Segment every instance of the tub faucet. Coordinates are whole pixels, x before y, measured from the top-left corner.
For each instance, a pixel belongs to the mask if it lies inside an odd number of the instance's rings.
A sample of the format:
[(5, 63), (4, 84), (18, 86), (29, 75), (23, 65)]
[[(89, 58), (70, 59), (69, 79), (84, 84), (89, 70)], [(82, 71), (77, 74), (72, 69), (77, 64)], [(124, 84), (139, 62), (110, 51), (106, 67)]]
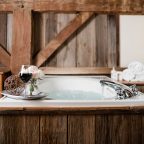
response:
[(104, 86), (105, 86), (105, 85), (110, 87), (114, 89), (116, 91), (117, 95), (117, 99), (124, 99), (132, 97), (138, 95), (138, 91), (136, 87), (136, 85), (134, 85), (130, 87), (127, 86), (122, 84), (117, 83), (112, 81), (106, 80), (100, 80), (101, 85)]

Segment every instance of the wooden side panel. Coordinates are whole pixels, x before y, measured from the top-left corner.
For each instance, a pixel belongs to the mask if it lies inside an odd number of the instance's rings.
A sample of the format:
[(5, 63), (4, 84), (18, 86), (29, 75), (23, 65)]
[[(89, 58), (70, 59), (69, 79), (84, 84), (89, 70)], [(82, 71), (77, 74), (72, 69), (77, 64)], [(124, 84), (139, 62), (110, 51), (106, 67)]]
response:
[(0, 116), (0, 143), (3, 144), (39, 144), (39, 117), (35, 116)]
[(40, 144), (67, 144), (67, 116), (63, 115), (48, 115), (50, 116), (46, 115), (48, 116), (41, 116), (40, 119)]
[(95, 116), (93, 115), (69, 115), (68, 118), (68, 144), (95, 144)]
[(142, 144), (144, 143), (144, 115), (142, 115)]
[(18, 73), (20, 69), (21, 65), (26, 64), (31, 64), (31, 56), (32, 42), (31, 37), (32, 39), (32, 31), (31, 26), (32, 28), (32, 14), (31, 10), (25, 9), (16, 9), (18, 10), (14, 10), (13, 15), (13, 41), (12, 50), (11, 65), (11, 69), (13, 73)]
[[(61, 47), (57, 54), (57, 67), (75, 67), (76, 65), (76, 38), (75, 36), (77, 35), (72, 35)], [(59, 33), (71, 20), (75, 18), (76, 15), (74, 14), (58, 14), (57, 19), (57, 32)]]
[[(3, 76), (4, 75), (0, 74), (0, 93), (2, 92), (3, 88)], [(0, 95), (1, 98), (1, 94)]]
[(109, 115), (108, 118), (108, 142), (111, 144), (130, 144), (130, 138), (131, 140), (130, 131), (130, 126), (131, 128), (130, 121), (130, 116), (126, 115)]
[(135, 115), (137, 114), (133, 115), (130, 117), (130, 124), (129, 122), (130, 128), (129, 126), (130, 132), (130, 144), (137, 144), (135, 143), (139, 144), (143, 144), (142, 139), (143, 139), (142, 135), (143, 136), (144, 129), (142, 132), (142, 116), (140, 115)]
[(95, 25), (96, 25), (95, 22), (95, 14), (83, 27), (79, 29), (77, 36), (77, 55), (76, 53), (77, 59), (77, 67), (90, 67), (95, 66), (96, 53), (95, 49), (96, 51), (96, 29), (97, 29)]
[(95, 143), (98, 144), (108, 144), (108, 119), (106, 115), (96, 115), (95, 118)]

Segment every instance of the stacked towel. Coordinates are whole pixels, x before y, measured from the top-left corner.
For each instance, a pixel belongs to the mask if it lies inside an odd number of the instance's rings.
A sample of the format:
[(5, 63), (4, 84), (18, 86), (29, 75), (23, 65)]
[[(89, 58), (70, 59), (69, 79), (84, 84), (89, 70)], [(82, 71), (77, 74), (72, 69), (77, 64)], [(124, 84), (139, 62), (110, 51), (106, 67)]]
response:
[(123, 71), (122, 74), (123, 79), (127, 81), (144, 81), (144, 64), (140, 62), (136, 61), (131, 63), (127, 66), (129, 67)]

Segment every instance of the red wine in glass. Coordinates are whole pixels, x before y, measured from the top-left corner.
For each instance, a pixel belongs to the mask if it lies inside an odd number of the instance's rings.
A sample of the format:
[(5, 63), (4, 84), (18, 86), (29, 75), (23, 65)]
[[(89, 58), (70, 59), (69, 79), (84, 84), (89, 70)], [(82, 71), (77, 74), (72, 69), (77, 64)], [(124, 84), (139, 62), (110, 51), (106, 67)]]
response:
[(20, 73), (20, 77), (23, 82), (26, 83), (32, 78), (32, 73)]

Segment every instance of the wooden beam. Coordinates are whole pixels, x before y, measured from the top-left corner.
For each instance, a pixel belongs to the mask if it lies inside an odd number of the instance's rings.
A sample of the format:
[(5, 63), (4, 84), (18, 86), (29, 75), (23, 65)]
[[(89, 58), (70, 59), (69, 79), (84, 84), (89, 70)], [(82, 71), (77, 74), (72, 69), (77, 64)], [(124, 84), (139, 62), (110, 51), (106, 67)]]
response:
[(0, 11), (3, 12), (12, 12), (13, 11), (13, 7), (12, 4), (0, 4)]
[(36, 66), (40, 66), (55, 52), (69, 37), (80, 27), (95, 13), (80, 13), (77, 17), (68, 24), (52, 41), (51, 39), (50, 43), (45, 47), (47, 48), (42, 49), (36, 56), (34, 60), (34, 62)]
[(20, 69), (21, 65), (26, 64), (31, 64), (31, 57), (32, 41), (31, 43), (32, 35), (32, 13), (31, 9), (23, 9), (22, 8), (14, 10), (13, 15), (13, 42), (12, 46), (11, 63), (11, 67), (12, 73), (18, 73)]
[(110, 1), (106, 0), (65, 0), (67, 1), (61, 0), (35, 0), (34, 3), (33, 7), (34, 11), (41, 11), (39, 12), (46, 11), (68, 12), (81, 11), (91, 11), (99, 13), (111, 13), (134, 14), (144, 14), (144, 1), (142, 0), (108, 0)]
[[(67, 66), (67, 68), (63, 68), (49, 67), (42, 67), (39, 69), (43, 70), (45, 74), (52, 75), (59, 75), (70, 74), (75, 75), (73, 74), (77, 75), (82, 74), (87, 75), (91, 74), (102, 75), (109, 75), (112, 69), (113, 68), (103, 67), (72, 67), (68, 68)], [(115, 69), (121, 71), (125, 69), (126, 68), (117, 68)]]
[(1, 63), (9, 68), (10, 68), (10, 56), (8, 52), (3, 48), (2, 47), (1, 45), (0, 47), (0, 63)]

